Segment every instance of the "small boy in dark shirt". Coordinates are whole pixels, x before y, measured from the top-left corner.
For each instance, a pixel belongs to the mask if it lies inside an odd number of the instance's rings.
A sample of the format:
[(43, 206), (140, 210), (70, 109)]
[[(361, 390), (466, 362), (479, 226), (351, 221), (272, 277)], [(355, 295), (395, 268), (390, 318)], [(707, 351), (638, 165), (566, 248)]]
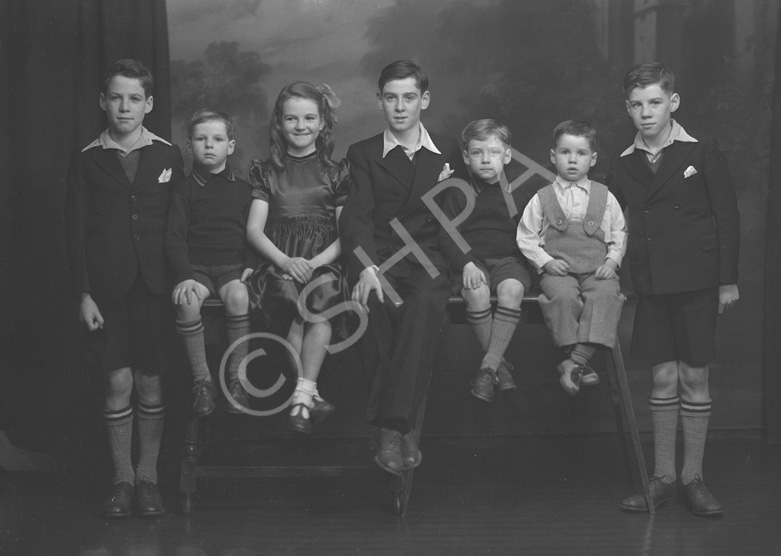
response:
[[(188, 125), (189, 144), (194, 156), (193, 172), (174, 188), (168, 220), (166, 248), (176, 285), (171, 296), (176, 309), (176, 329), (182, 338), (195, 383), (194, 412), (201, 417), (214, 412), (215, 387), (207, 364), (204, 341), (204, 329), (200, 313), (201, 304), (210, 296), (218, 294), (225, 307), (229, 346), (249, 334), (248, 294), (244, 280), (253, 268), (252, 252), (246, 239), (246, 224), (252, 197), (251, 185), (235, 176), (228, 166), (227, 158), (235, 149), (234, 126), (231, 116), (223, 112), (207, 109), (195, 112)], [(242, 341), (232, 350), (227, 365), (228, 411), (238, 413), (249, 404), (247, 394), (239, 379), (238, 368), (247, 351), (247, 341)]]
[[(510, 215), (501, 180), (505, 167), (511, 160), (511, 135), (507, 127), (489, 118), (470, 122), (462, 132), (464, 162), (470, 168), (472, 192), (476, 198), (474, 208), (456, 229), (470, 248), (465, 254), (443, 226), (440, 232), (440, 241), (454, 274), (455, 289), (460, 292), (466, 303), (466, 315), (485, 354), (471, 384), (472, 396), (489, 403), (493, 402), (495, 391), (513, 390), (517, 387), (509, 371), (510, 367), (503, 357), (519, 321), (524, 293), (531, 285), (531, 276), (526, 263), (515, 242), (516, 224)], [(460, 188), (453, 187), (448, 190), (443, 206), (444, 214), (453, 221), (465, 210), (468, 200)], [(492, 317), (490, 299), (493, 292), (497, 295), (498, 305)]]

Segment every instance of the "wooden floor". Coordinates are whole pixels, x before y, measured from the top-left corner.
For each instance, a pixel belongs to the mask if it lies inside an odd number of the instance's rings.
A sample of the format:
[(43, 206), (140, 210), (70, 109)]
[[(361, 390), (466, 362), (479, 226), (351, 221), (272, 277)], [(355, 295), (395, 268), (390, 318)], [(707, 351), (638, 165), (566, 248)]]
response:
[(681, 505), (661, 509), (655, 517), (620, 513), (618, 503), (630, 490), (614, 435), (578, 436), (450, 438), (423, 437), (424, 462), (416, 474), (407, 516), (403, 519), (391, 514), (382, 472), (369, 470), (349, 479), (200, 479), (194, 514), (187, 518), (176, 512), (178, 493), (174, 479), (163, 489), (170, 512), (160, 519), (135, 518), (108, 522), (97, 514), (104, 493), (96, 488), (94, 477), (74, 475), (57, 479), (41, 475), (4, 473), (0, 478), (0, 555), (164, 556), (342, 555), (346, 554), (446, 556), (503, 554), (566, 555), (658, 555), (662, 556), (781, 555), (781, 446), (766, 446), (762, 440), (748, 433), (721, 433), (709, 441), (706, 469), (707, 483), (726, 508), (724, 519), (695, 518)]

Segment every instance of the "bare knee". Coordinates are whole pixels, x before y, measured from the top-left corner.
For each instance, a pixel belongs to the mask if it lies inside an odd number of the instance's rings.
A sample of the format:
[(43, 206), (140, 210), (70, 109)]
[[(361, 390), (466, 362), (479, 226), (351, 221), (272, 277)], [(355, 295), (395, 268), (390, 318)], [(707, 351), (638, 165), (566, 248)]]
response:
[(461, 291), (462, 296), (466, 303), (467, 308), (471, 310), (485, 309), (490, 307), (490, 290), (486, 284), (482, 284), (476, 289), (471, 289), (463, 288)]
[(136, 388), (140, 402), (146, 405), (155, 405), (162, 403), (162, 397), (161, 378), (159, 374), (149, 374), (139, 371), (135, 371), (134, 376)]
[(107, 403), (109, 409), (120, 409), (125, 407), (129, 404), (134, 382), (133, 379), (133, 374), (130, 368), (123, 368), (108, 372), (105, 382), (105, 395)]
[(233, 280), (227, 284), (220, 290), (220, 294), (227, 313), (233, 315), (245, 315), (248, 311), (248, 294), (246, 286), (238, 280)]
[(518, 280), (509, 279), (501, 282), (497, 288), (498, 304), (505, 307), (520, 307), (524, 294), (524, 287)]
[(709, 372), (708, 367), (692, 367), (681, 361), (679, 368), (679, 378), (682, 389), (687, 398), (691, 401), (703, 401), (709, 399)]
[(671, 361), (655, 365), (652, 369), (652, 397), (673, 397), (677, 394), (679, 375), (677, 361)]
[(197, 299), (188, 304), (176, 305), (176, 319), (185, 322), (197, 320), (200, 317), (201, 301)]

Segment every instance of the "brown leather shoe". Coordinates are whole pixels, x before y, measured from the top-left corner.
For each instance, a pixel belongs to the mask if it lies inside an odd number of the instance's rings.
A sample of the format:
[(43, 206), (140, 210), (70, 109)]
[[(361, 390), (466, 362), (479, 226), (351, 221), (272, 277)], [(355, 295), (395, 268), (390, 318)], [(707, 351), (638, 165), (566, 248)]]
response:
[(510, 363), (502, 359), (496, 374), (497, 376), (497, 381), (495, 390), (500, 391), (507, 391), (516, 390), (517, 386), (511, 374), (513, 367)]
[[(249, 408), (249, 402), (248, 395), (241, 383), (239, 379), (232, 379), (228, 386), (228, 395), (237, 405), (243, 408)], [(227, 412), (235, 414), (242, 414), (243, 412), (233, 404), (229, 398), (227, 401)]]
[(377, 452), (374, 461), (383, 470), (394, 475), (400, 476), (403, 470), (403, 466), (401, 454), (401, 440), (402, 436), (400, 432), (395, 430), (382, 428), (379, 432), (379, 437), (376, 448)]
[(471, 394), (475, 397), (488, 403), (492, 403), (494, 399), (494, 388), (497, 382), (497, 376), (495, 372), (489, 368), (481, 368), (475, 375), (471, 383)]
[(415, 430), (411, 430), (406, 434), (402, 435), (401, 440), (401, 452), (402, 468), (405, 471), (418, 467), (422, 461), (422, 454), (417, 445)]
[[(677, 487), (676, 483), (669, 484), (664, 482), (661, 477), (654, 476), (649, 481), (651, 497), (655, 509), (661, 506), (675, 504), (677, 496)], [(648, 512), (648, 506), (646, 500), (644, 490), (625, 499), (620, 506), (622, 510), (630, 512)]]
[(107, 518), (119, 518), (128, 517), (130, 513), (131, 504), (134, 488), (129, 482), (122, 482), (113, 486), (110, 495), (106, 500), (103, 507), (103, 516)]
[(161, 495), (157, 485), (147, 480), (142, 480), (137, 483), (135, 491), (135, 510), (138, 515), (145, 517), (150, 517), (163, 515), (165, 511)]
[(723, 508), (715, 499), (708, 490), (698, 473), (691, 482), (681, 487), (680, 496), (691, 513), (697, 516), (704, 517), (719, 517), (723, 516)]
[(213, 382), (210, 380), (197, 380), (194, 385), (193, 391), (195, 395), (193, 405), (193, 411), (197, 416), (202, 417), (209, 415), (215, 410), (215, 388)]

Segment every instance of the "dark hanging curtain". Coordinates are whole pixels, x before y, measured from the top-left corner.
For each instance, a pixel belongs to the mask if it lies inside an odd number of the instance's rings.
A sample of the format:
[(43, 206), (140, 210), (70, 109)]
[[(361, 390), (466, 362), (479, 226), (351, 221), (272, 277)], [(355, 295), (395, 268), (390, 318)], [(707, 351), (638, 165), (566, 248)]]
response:
[(144, 123), (154, 133), (170, 138), (170, 83), (166, 9), (164, 0), (2, 0), (0, 10), (0, 425), (16, 445), (55, 453), (70, 442), (74, 432), (92, 427), (94, 405), (97, 377), (85, 376), (80, 356), (80, 330), (76, 323), (75, 305), (68, 287), (63, 237), (63, 207), (66, 174), (70, 153), (95, 139), (106, 123), (98, 104), (103, 74), (110, 63), (121, 58), (136, 58), (149, 67), (155, 78), (154, 109)]
[[(775, 73), (771, 128), (769, 194), (768, 202), (766, 288), (765, 353), (765, 394), (767, 438), (770, 443), (781, 444), (781, 32), (778, 32), (776, 42)], [(781, 10), (779, 10), (779, 28), (781, 31)]]

